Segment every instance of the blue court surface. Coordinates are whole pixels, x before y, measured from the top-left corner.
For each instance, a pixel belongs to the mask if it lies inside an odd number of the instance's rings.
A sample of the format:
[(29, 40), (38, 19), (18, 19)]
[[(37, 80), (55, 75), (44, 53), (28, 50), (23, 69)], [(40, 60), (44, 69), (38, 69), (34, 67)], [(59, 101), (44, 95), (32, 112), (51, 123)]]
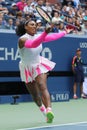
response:
[(20, 130), (87, 130), (87, 122), (79, 122), (75, 123), (63, 124), (59, 125), (47, 126), (39, 127), (29, 128), (17, 129)]

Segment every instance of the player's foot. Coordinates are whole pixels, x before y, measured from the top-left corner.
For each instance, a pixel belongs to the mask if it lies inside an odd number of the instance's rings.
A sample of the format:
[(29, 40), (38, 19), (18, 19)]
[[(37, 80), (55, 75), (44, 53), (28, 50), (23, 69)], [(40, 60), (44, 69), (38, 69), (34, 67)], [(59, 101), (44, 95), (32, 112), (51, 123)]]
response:
[(74, 94), (73, 99), (78, 99), (77, 95), (75, 95)]
[(47, 112), (46, 116), (47, 114), (47, 123), (52, 123), (54, 118), (54, 114), (51, 112)]
[(51, 109), (52, 108), (47, 108), (46, 117), (47, 115), (47, 123), (52, 123), (54, 118), (54, 115)]

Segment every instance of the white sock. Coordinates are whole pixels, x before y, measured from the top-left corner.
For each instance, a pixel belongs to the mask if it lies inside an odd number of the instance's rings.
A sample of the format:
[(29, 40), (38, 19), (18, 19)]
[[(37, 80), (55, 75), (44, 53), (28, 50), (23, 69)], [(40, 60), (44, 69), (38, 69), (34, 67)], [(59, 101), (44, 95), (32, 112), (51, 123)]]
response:
[(81, 95), (82, 96), (84, 96), (83, 92)]
[(43, 103), (42, 106), (39, 107), (41, 112), (46, 116), (46, 109)]
[(74, 96), (77, 96), (75, 93)]
[(47, 107), (46, 112), (52, 111), (52, 108), (51, 107)]

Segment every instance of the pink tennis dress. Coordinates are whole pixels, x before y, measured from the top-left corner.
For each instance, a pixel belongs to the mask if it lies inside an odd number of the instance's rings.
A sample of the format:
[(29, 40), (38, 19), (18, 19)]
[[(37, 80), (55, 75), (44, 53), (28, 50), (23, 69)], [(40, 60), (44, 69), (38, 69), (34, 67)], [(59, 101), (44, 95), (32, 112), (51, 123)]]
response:
[[(49, 60), (48, 59), (41, 56), (40, 55), (40, 54), (42, 50), (42, 45), (41, 43), (38, 47), (34, 48), (27, 48), (23, 47), (21, 50), (19, 47), (20, 58), (21, 56), (21, 61), (19, 62), (19, 66), (21, 79), (22, 81), (28, 83), (28, 82), (32, 82), (37, 76), (43, 73), (46, 73), (54, 68), (56, 63), (53, 62)], [(26, 34), (20, 37), (25, 38), (32, 40), (36, 38), (37, 38), (38, 34), (34, 36), (32, 36), (26, 33)]]

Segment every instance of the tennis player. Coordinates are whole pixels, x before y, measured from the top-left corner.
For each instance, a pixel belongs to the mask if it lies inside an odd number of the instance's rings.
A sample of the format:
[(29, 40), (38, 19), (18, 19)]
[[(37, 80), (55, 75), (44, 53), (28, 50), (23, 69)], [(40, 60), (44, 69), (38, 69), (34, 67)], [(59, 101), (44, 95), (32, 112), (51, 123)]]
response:
[(32, 97), (34, 101), (37, 105), (42, 113), (44, 114), (46, 118), (46, 122), (48, 123), (52, 123), (54, 118), (54, 113), (53, 115), (52, 109), (50, 97), (50, 95), (47, 88), (47, 72), (51, 71), (55, 66), (56, 63), (53, 62), (41, 56), (40, 55), (40, 54), (42, 50), (42, 43), (46, 43), (61, 38), (71, 31), (70, 29), (65, 29), (67, 30), (59, 33), (58, 33), (47, 35), (49, 34), (51, 30), (51, 26), (45, 28), (44, 32), (43, 32), (40, 34), (36, 34), (37, 29), (36, 22), (32, 20), (27, 20), (26, 22), (22, 22), (17, 28), (16, 33), (20, 36), (18, 42), (19, 51), (21, 59), (20, 63), (19, 61), (20, 74), (22, 81), (25, 82), (27, 89), (32, 96)]

